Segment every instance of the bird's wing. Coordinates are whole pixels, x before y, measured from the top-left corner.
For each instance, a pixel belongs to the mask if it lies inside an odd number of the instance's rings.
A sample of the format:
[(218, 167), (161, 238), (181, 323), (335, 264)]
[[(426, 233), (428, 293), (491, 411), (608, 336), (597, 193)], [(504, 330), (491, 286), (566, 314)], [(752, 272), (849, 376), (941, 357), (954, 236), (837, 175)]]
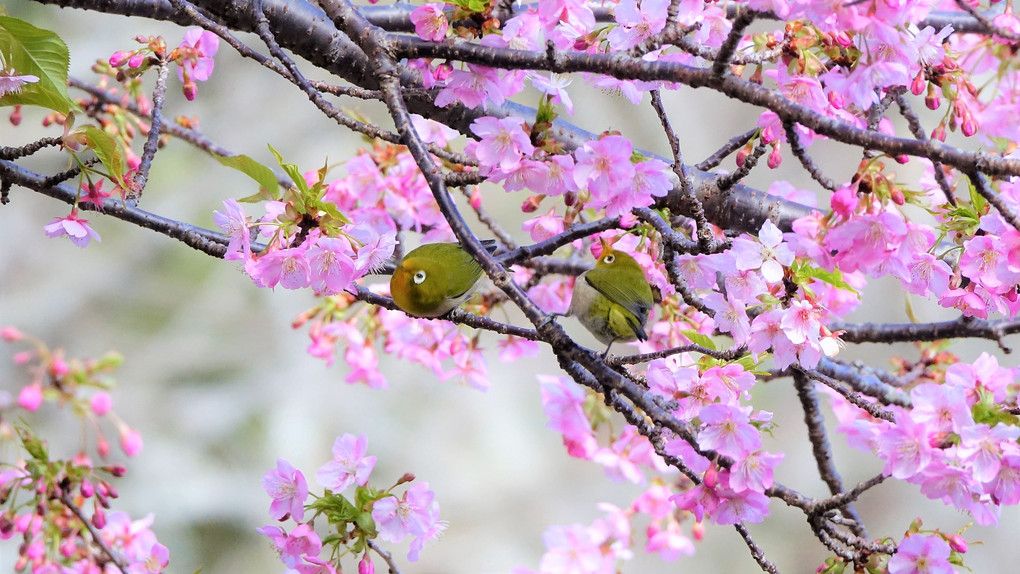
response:
[(620, 272), (607, 267), (596, 267), (586, 273), (585, 280), (594, 288), (613, 302), (622, 306), (633, 314), (642, 325), (646, 322), (652, 306), (652, 299), (650, 290), (645, 283), (645, 288), (648, 292), (646, 298), (641, 290), (635, 290), (627, 291), (619, 287), (619, 282), (613, 280), (613, 275)]

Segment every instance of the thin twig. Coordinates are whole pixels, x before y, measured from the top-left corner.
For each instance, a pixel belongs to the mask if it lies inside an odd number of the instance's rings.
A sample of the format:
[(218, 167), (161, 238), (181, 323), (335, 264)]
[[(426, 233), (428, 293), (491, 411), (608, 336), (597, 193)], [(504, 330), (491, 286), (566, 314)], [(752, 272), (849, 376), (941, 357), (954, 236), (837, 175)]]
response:
[(93, 526), (90, 520), (86, 517), (81, 509), (75, 504), (66, 490), (63, 490), (60, 495), (61, 502), (73, 513), (77, 516), (89, 533), (93, 541), (103, 552), (114, 566), (123, 574), (128, 574), (129, 568), (123, 557), (113, 551), (100, 534)]

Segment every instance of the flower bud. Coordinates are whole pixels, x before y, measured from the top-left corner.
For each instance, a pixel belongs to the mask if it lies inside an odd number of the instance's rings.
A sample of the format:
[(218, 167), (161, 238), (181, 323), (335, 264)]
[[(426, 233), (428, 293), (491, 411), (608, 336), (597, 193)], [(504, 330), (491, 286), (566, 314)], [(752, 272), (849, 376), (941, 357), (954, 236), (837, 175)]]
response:
[(90, 408), (95, 415), (99, 416), (103, 416), (111, 410), (112, 406), (112, 399), (108, 393), (99, 390), (90, 400)]
[(192, 101), (196, 98), (197, 94), (197, 85), (193, 82), (189, 82), (184, 84), (183, 89), (183, 95), (188, 101)]
[(779, 142), (777, 142), (770, 153), (768, 159), (767, 164), (770, 169), (775, 169), (781, 164), (782, 160), (781, 150), (781, 146)]
[(70, 370), (66, 362), (59, 356), (53, 358), (48, 368), (51, 376), (60, 377), (67, 375)]
[(19, 394), (18, 402), (21, 407), (29, 411), (34, 411), (38, 409), (42, 402), (43, 398), (42, 388), (39, 383), (34, 383), (22, 388)]
[(940, 98), (938, 93), (935, 89), (934, 85), (929, 84), (927, 94), (925, 98), (925, 104), (927, 108), (931, 110), (937, 110), (940, 106)]
[(961, 536), (957, 534), (946, 536), (946, 540), (949, 544), (952, 549), (953, 550), (959, 553), (966, 553), (968, 549), (968, 543)]
[(912, 82), (910, 88), (912, 95), (918, 96), (924, 93), (927, 82), (924, 74), (924, 70), (920, 70)]
[(18, 341), (22, 339), (24, 335), (16, 328), (11, 326), (8, 326), (0, 328), (0, 339), (2, 339), (9, 342)]
[(19, 126), (22, 120), (21, 105), (15, 105), (12, 112), (9, 116), (9, 121), (14, 127)]
[(963, 134), (968, 137), (973, 136), (977, 131), (978, 125), (972, 114), (968, 112), (964, 117), (960, 127)]
[(375, 570), (374, 565), (370, 559), (368, 554), (366, 553), (363, 557), (358, 566), (358, 574), (374, 574)]
[(132, 54), (130, 52), (122, 51), (115, 51), (110, 57), (108, 61), (111, 66), (116, 68), (124, 65), (130, 59)]
[(108, 441), (102, 436), (100, 436), (97, 441), (97, 445), (96, 446), (97, 452), (101, 458), (105, 458), (109, 456), (110, 451), (110, 447)]
[(83, 498), (90, 498), (94, 495), (95, 491), (94, 487), (91, 482), (87, 478), (83, 478), (82, 482), (79, 488), (79, 491)]
[(134, 69), (139, 68), (145, 60), (145, 55), (141, 53), (134, 53), (128, 60), (128, 67)]
[(104, 528), (106, 524), (106, 518), (105, 513), (102, 508), (97, 507), (94, 511), (91, 521), (94, 526), (100, 530)]

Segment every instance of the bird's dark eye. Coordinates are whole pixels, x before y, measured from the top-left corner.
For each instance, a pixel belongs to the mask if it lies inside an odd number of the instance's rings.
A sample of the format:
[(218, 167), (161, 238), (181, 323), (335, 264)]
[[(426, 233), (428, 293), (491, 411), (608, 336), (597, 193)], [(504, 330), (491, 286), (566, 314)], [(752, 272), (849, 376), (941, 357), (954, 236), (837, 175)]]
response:
[(606, 264), (612, 264), (615, 260), (615, 256), (613, 255), (607, 255), (603, 258), (603, 262)]
[(414, 274), (413, 279), (414, 284), (420, 284), (424, 282), (426, 278), (426, 272), (423, 270), (419, 270)]

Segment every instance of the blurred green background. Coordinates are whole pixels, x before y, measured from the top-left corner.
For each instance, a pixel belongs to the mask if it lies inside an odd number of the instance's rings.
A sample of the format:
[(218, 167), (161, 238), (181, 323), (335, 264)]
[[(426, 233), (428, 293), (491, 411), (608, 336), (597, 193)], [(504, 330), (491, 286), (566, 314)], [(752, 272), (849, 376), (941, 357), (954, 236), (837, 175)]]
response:
[[(597, 502), (627, 506), (641, 489), (609, 481), (598, 466), (567, 457), (556, 432), (546, 429), (535, 374), (557, 372), (550, 352), (509, 367), (490, 355), (491, 389), (485, 393), (439, 380), (419, 367), (382, 358), (391, 387), (381, 391), (345, 384), (342, 354), (333, 368), (306, 354), (307, 334), (290, 328), (291, 319), (315, 302), (310, 293), (256, 289), (235, 263), (212, 259), (175, 241), (98, 214), (88, 215), (104, 241), (81, 251), (65, 239), (47, 239), (41, 227), (69, 210), (65, 205), (16, 187), (10, 205), (0, 207), (0, 325), (14, 325), (76, 356), (92, 356), (114, 348), (126, 357), (113, 395), (117, 412), (143, 435), (146, 446), (117, 485), (122, 497), (115, 506), (139, 518), (152, 511), (156, 535), (171, 549), (171, 571), (273, 573), (284, 568), (255, 528), (271, 523), (260, 477), (283, 456), (305, 473), (314, 490), (314, 471), (329, 459), (333, 439), (343, 433), (368, 434), (369, 452), (380, 459), (372, 477), (383, 483), (410, 471), (431, 485), (450, 525), (443, 539), (422, 551), (420, 563), (406, 564), (406, 546), (387, 545), (409, 573), (507, 572), (515, 566), (538, 567), (544, 529), (551, 524), (589, 523), (600, 515)], [(308, 100), (285, 82), (221, 46), (212, 80), (199, 85), (198, 101), (185, 102), (173, 77), (166, 113), (199, 117), (203, 132), (221, 146), (272, 163), (267, 143), (304, 169), (346, 160), (365, 142), (322, 117)], [(176, 141), (156, 157), (142, 208), (208, 228), (223, 199), (253, 193), (249, 180)], [(175, 46), (184, 30), (155, 22), (8, 1), (7, 12), (62, 35), (72, 52), (71, 75), (88, 81), (92, 61), (135, 46), (134, 35), (162, 34)], [(704, 91), (685, 89), (665, 96), (688, 163), (700, 161), (732, 136), (754, 126), (756, 112)], [(778, 428), (766, 448), (787, 452), (776, 479), (811, 496), (824, 496), (804, 433), (802, 417), (789, 380), (756, 387), (755, 406), (775, 412)], [(929, 527), (953, 531), (968, 523), (968, 517), (921, 496), (914, 487), (890, 481), (867, 495), (858, 506), (873, 536), (899, 536), (920, 513)], [(668, 147), (650, 107), (586, 88), (575, 81), (576, 123), (589, 130), (621, 129), (640, 146), (666, 155)], [(768, 521), (749, 530), (781, 572), (812, 572), (826, 555), (809, 533), (800, 513), (773, 501)], [(642, 554), (622, 567), (624, 572), (754, 572), (758, 569), (733, 529), (709, 526), (696, 555), (671, 564)], [(972, 546), (966, 560), (975, 572), (1015, 572), (1020, 550), (1014, 541), (1020, 514), (1013, 508), (1004, 510), (1000, 529), (972, 528), (965, 537), (986, 543)], [(906, 320), (903, 291), (892, 281), (877, 281), (864, 293), (867, 306), (848, 320)], [(78, 448), (80, 424), (49, 406), (26, 418), (66, 457)], [(882, 465), (847, 448), (842, 437), (832, 436), (838, 466), (847, 485), (872, 477)], [(824, 142), (812, 148), (830, 177), (845, 180), (856, 168), (858, 153)], [(506, 227), (521, 239), (519, 205), (525, 196), (487, 188), (484, 195), (491, 213), (508, 214)], [(4, 109), (0, 144), (18, 145), (42, 134), (41, 115), (26, 109), (22, 128), (11, 128)], [(778, 171), (759, 167), (746, 182), (763, 189), (780, 177), (814, 189), (791, 157)], [(0, 389), (15, 396), (28, 377), (9, 360), (16, 347), (0, 344)], [(843, 356), (883, 367), (890, 352), (916, 357), (909, 344), (894, 348), (872, 345), (847, 348)], [(987, 350), (1012, 367), (1017, 361), (982, 340), (961, 347), (965, 359)], [(386, 124), (381, 107), (347, 100), (344, 105)], [(0, 571), (8, 571), (16, 558), (16, 543), (0, 543)], [(51, 153), (27, 165), (54, 172), (64, 164)], [(915, 299), (917, 316), (929, 320), (948, 315)], [(569, 318), (563, 323), (589, 345), (596, 342)], [(4, 444), (0, 457), (8, 462), (16, 451)], [(640, 527), (634, 531), (637, 547), (645, 541)], [(517, 100), (534, 104), (530, 91)]]

